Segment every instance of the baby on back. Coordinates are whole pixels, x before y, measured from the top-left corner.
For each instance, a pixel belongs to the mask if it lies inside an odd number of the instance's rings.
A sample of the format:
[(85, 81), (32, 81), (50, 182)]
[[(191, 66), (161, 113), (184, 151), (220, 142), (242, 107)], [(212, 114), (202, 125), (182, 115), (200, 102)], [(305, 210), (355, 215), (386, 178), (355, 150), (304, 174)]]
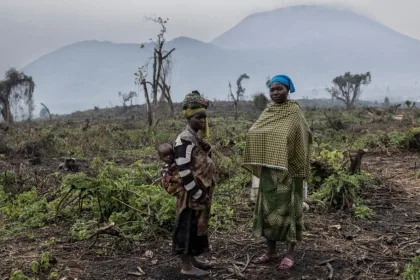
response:
[(174, 196), (178, 196), (184, 189), (181, 177), (177, 168), (174, 157), (174, 152), (172, 146), (168, 143), (164, 143), (159, 146), (157, 150), (160, 159), (163, 163), (161, 164), (161, 168), (162, 186), (170, 195)]

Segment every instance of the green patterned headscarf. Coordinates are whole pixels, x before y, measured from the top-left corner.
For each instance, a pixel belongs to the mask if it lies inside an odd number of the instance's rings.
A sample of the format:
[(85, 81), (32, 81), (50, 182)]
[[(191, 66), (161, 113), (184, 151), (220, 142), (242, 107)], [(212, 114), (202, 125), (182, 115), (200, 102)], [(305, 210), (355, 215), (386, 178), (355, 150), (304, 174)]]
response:
[[(193, 91), (193, 92), (186, 95), (182, 104), (182, 111), (183, 115), (185, 118), (189, 118), (198, 113), (207, 109), (210, 101), (202, 97), (198, 91)], [(201, 136), (205, 138), (209, 138), (209, 129), (208, 122), (206, 119), (206, 126), (204, 130), (205, 131), (200, 131)]]
[(255, 176), (260, 177), (261, 167), (266, 167), (290, 172), (291, 176), (297, 178), (307, 178), (309, 174), (310, 146), (312, 142), (312, 136), (308, 125), (298, 103), (294, 101), (287, 101), (286, 103), (280, 104), (273, 104), (268, 106), (251, 128), (247, 134), (243, 162), (243, 167), (252, 172)]

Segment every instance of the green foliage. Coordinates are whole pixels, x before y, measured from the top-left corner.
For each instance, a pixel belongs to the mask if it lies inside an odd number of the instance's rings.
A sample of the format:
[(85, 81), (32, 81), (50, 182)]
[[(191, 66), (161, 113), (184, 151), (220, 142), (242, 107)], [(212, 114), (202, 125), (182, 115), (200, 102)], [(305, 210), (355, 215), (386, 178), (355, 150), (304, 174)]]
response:
[(350, 72), (346, 72), (344, 75), (338, 76), (332, 80), (334, 86), (330, 88), (327, 88), (327, 91), (335, 98), (345, 103), (347, 108), (352, 108), (355, 102), (358, 98), (360, 94), (362, 85), (366, 85), (370, 84), (371, 80), (371, 76), (370, 72), (362, 74), (351, 74)]
[[(83, 173), (69, 174), (63, 180), (61, 191), (63, 197), (71, 190), (73, 186), (77, 186), (77, 192), (69, 196), (65, 201), (76, 198), (82, 189), (84, 194), (89, 194), (83, 201), (83, 208), (92, 210), (84, 210), (82, 215), (73, 225), (71, 229), (71, 236), (77, 240), (83, 240), (95, 229), (96, 221), (101, 215), (110, 222), (114, 222), (125, 234), (137, 238), (145, 239), (154, 234), (167, 234), (172, 231), (175, 218), (175, 198), (168, 195), (164, 189), (156, 185), (151, 185), (147, 183), (157, 172), (156, 165), (147, 165), (137, 162), (128, 167), (119, 167), (109, 162), (102, 163), (99, 158), (95, 158), (90, 166), (98, 171), (96, 177), (90, 177)], [(220, 229), (226, 229), (232, 226), (233, 212), (231, 205), (234, 195), (242, 190), (242, 185), (245, 178), (243, 173), (240, 172), (232, 175), (225, 183), (218, 185), (212, 206), (212, 213), (211, 224)], [(232, 165), (232, 160), (229, 161), (228, 165)], [(67, 208), (72, 206), (68, 204)]]
[(40, 261), (40, 267), (42, 271), (48, 271), (50, 268), (50, 256), (49, 252), (45, 252), (43, 253), (42, 253)]
[(311, 171), (311, 175), (308, 181), (310, 186), (315, 189), (319, 189), (324, 183), (326, 179), (336, 172), (340, 170), (343, 162), (344, 156), (342, 153), (336, 150), (330, 150), (325, 148), (321, 148), (318, 152), (313, 155), (312, 157), (315, 162), (313, 163), (313, 167)]
[(404, 148), (405, 145), (407, 140), (407, 135), (403, 132), (395, 131), (388, 133), (389, 142), (389, 146), (397, 148)]
[(322, 188), (315, 192), (311, 197), (313, 200), (321, 202), (325, 205), (327, 205), (339, 210), (351, 209), (358, 198), (361, 191), (362, 186), (366, 186), (369, 181), (369, 177), (364, 174), (360, 174), (350, 175), (343, 171), (339, 171), (335, 173), (327, 178), (322, 186)]
[(10, 280), (34, 280), (34, 278), (31, 278), (25, 275), (21, 270), (16, 270), (18, 271), (14, 271), (9, 279)]
[(391, 149), (389, 148), (398, 149), (408, 149), (412, 146), (416, 146), (415, 142), (417, 137), (416, 135), (420, 134), (420, 128), (413, 128), (406, 131), (397, 131), (387, 132), (383, 131), (374, 133), (370, 133), (365, 135), (360, 136), (355, 142), (353, 146), (356, 148), (363, 148), (386, 149)]
[(47, 202), (45, 197), (38, 197), (36, 189), (32, 188), (31, 190), (20, 194), (14, 197), (5, 194), (1, 195), (1, 190), (0, 193), (0, 198), (5, 196), (4, 202), (0, 206), (0, 214), (3, 214), (9, 222), (8, 225), (8, 229), (19, 224), (24, 227), (29, 228), (36, 228), (41, 227), (54, 216), (50, 210)]
[(343, 161), (344, 156), (343, 153), (336, 150), (331, 150), (323, 149), (319, 151), (319, 154), (314, 156), (314, 160), (319, 160), (330, 166), (335, 170), (339, 170), (341, 168)]
[(212, 216), (210, 222), (211, 227), (216, 228), (220, 230), (227, 230), (231, 229), (235, 227), (234, 218), (235, 213), (232, 205), (235, 200), (240, 201), (240, 197), (243, 191), (243, 185), (249, 175), (242, 170), (237, 170), (236, 174), (228, 180), (223, 183), (218, 185), (216, 189), (213, 197), (212, 208)]
[(38, 274), (40, 270), (40, 266), (38, 262), (34, 260), (34, 261), (31, 262), (31, 269), (33, 274)]
[(60, 275), (56, 272), (51, 272), (48, 277), (48, 279), (57, 279), (59, 276)]
[(49, 245), (52, 246), (54, 246), (56, 243), (56, 241), (54, 237), (51, 237), (49, 241)]
[(364, 205), (358, 205), (357, 207), (356, 205), (355, 211), (354, 209), (355, 215), (358, 219), (359, 218), (363, 219), (370, 218), (374, 215), (374, 211), (370, 208)]
[(411, 263), (407, 264), (403, 273), (403, 279), (406, 280), (416, 280), (420, 279), (420, 256), (417, 256), (412, 259)]
[(86, 239), (89, 233), (89, 231), (94, 229), (97, 224), (97, 221), (93, 220), (87, 221), (78, 220), (72, 225), (71, 230), (71, 235), (73, 239), (78, 240), (82, 240)]
[(33, 260), (31, 263), (31, 270), (34, 275), (36, 275), (42, 272), (48, 272), (51, 268), (50, 260), (50, 256), (49, 252), (43, 252), (39, 260)]

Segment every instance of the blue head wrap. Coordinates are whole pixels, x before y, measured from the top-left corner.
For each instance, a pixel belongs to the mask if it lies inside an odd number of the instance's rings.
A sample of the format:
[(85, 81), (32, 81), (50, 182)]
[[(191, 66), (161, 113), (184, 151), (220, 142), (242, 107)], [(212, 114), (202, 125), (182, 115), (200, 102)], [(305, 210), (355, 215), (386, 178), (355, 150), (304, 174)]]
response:
[(284, 75), (278, 75), (274, 77), (267, 83), (267, 87), (270, 88), (271, 84), (275, 82), (277, 82), (281, 83), (285, 85), (290, 88), (290, 93), (296, 92), (295, 91), (294, 85), (292, 81), (288, 76)]

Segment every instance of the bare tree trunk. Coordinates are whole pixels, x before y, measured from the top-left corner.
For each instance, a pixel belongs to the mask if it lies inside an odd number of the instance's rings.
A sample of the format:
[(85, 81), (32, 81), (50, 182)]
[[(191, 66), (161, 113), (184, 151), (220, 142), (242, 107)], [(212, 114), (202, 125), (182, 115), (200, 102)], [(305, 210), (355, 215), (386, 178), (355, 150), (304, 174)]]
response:
[[(171, 54), (176, 49), (174, 48), (168, 52), (164, 51), (163, 47), (166, 41), (164, 35), (166, 32), (166, 25), (167, 21), (160, 18), (154, 19), (149, 19), (156, 23), (159, 23), (162, 28), (159, 34), (154, 46), (153, 55), (150, 59), (152, 60), (152, 65), (153, 73), (151, 81), (147, 81), (143, 78), (141, 82), (143, 86), (145, 93), (146, 100), (148, 112), (149, 126), (154, 127), (157, 121), (155, 120), (156, 116), (156, 112), (158, 104), (158, 98), (159, 88), (162, 92), (162, 96), (166, 98), (170, 104), (172, 113), (174, 112), (173, 105), (172, 101), (170, 97), (170, 87), (167, 86), (166, 83), (161, 84), (162, 76), (166, 76), (164, 64)], [(151, 85), (151, 95), (150, 97), (148, 93), (146, 84)], [(147, 73), (147, 67), (149, 62), (148, 61), (144, 67)], [(166, 89), (166, 94), (163, 93), (164, 89)], [(151, 97), (153, 100), (150, 100)]]
[(359, 149), (356, 154), (357, 155), (351, 156), (350, 154), (350, 160), (351, 162), (349, 170), (349, 174), (352, 175), (353, 175), (360, 172), (361, 168), (361, 164), (363, 155), (366, 153), (365, 150), (361, 149)]
[(148, 118), (148, 123), (149, 127), (153, 126), (154, 120), (154, 115), (150, 101), (150, 100), (146, 83), (147, 82), (143, 79), (141, 82), (141, 83), (143, 86), (146, 102)]
[(162, 83), (159, 83), (159, 86), (162, 93), (162, 97), (167, 101), (171, 111), (171, 116), (175, 116), (175, 114), (173, 102), (171, 97), (170, 90), (171, 87), (167, 85), (165, 80), (165, 76), (164, 74), (161, 78)]
[(237, 101), (236, 99), (234, 102), (235, 117), (235, 120), (239, 119), (238, 118)]
[(3, 101), (3, 105), (2, 114), (4, 119), (7, 125), (13, 123), (13, 116), (11, 112), (10, 103), (8, 99), (4, 99)]
[(46, 110), (49, 116), (50, 121), (52, 118), (51, 113), (50, 115), (50, 110), (49, 109), (45, 104), (41, 103), (41, 104)]
[(170, 107), (171, 112), (171, 116), (175, 116), (175, 112), (173, 102), (170, 94), (167, 95), (167, 100)]

